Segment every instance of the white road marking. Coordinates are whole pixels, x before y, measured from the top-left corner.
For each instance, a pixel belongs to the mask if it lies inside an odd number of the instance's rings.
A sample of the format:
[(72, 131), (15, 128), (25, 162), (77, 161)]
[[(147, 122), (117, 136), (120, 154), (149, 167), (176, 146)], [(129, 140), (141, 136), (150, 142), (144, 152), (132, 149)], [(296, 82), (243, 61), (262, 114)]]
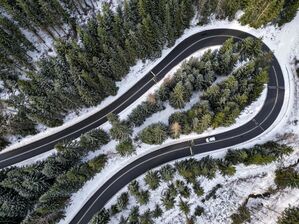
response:
[(150, 73), (154, 76), (155, 79), (156, 77), (155, 72), (154, 74), (152, 70)]
[(194, 154), (192, 148), (192, 146), (189, 147), (189, 148), (191, 156), (195, 155)]

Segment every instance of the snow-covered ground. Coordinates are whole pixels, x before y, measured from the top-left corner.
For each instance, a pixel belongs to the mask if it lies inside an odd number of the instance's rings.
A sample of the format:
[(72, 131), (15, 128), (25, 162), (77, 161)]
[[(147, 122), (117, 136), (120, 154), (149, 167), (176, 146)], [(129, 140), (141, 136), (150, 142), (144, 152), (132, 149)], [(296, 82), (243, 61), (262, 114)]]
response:
[[(246, 199), (251, 194), (258, 194), (266, 192), (269, 187), (275, 188), (274, 180), (275, 176), (275, 171), (278, 167), (292, 165), (299, 157), (299, 149), (297, 146), (291, 156), (285, 157), (281, 160), (265, 166), (260, 166), (256, 165), (246, 166), (242, 164), (236, 166), (236, 172), (234, 176), (230, 177), (223, 177), (218, 171), (214, 179), (210, 180), (204, 177), (199, 178), (198, 180), (204, 189), (205, 193), (202, 197), (198, 197), (192, 192), (188, 200), (192, 214), (196, 206), (199, 205), (203, 207), (205, 211), (203, 215), (197, 219), (197, 223), (201, 223), (222, 224), (231, 223), (230, 217)], [(267, 224), (274, 223), (284, 209), (290, 204), (295, 205), (299, 205), (299, 189), (286, 189), (273, 195), (269, 198), (261, 199), (249, 199), (248, 206), (252, 215), (252, 219), (250, 223), (263, 223)], [(172, 224), (177, 224), (184, 223), (184, 218), (177, 207), (163, 213), (162, 217), (156, 220), (155, 223)], [(163, 182), (159, 188), (154, 191), (150, 191), (150, 200), (148, 205), (144, 206), (140, 206), (140, 211), (141, 215), (147, 209), (154, 209), (155, 204), (160, 202), (161, 196), (166, 188), (168, 183)], [(216, 193), (217, 198), (203, 202), (201, 201), (211, 189), (218, 184), (223, 185)], [(121, 215), (127, 216), (131, 207), (136, 205), (136, 201), (131, 196), (128, 209), (120, 214), (113, 217), (110, 223), (117, 223)], [(107, 210), (111, 205), (116, 203), (117, 197), (124, 192), (129, 190), (125, 187), (120, 191), (106, 204)], [(144, 174), (137, 179), (142, 189), (148, 188), (144, 182)], [(223, 157), (223, 153), (218, 152), (211, 155), (215, 158)], [(176, 174), (174, 180), (178, 179), (183, 181), (182, 177)], [(193, 158), (200, 159), (204, 156), (198, 155)], [(256, 206), (262, 201), (263, 206)], [(192, 184), (187, 185), (192, 189)]]

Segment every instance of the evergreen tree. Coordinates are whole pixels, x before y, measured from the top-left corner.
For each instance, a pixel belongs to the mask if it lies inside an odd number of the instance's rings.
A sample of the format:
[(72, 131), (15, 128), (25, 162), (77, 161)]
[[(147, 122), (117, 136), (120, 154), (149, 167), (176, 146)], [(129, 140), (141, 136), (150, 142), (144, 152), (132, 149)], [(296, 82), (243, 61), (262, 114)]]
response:
[(204, 114), (201, 118), (201, 120), (197, 119), (199, 118), (194, 118), (193, 121), (193, 130), (198, 133), (201, 133), (208, 129), (210, 127), (212, 120), (212, 116), (209, 114)]
[(162, 203), (166, 210), (170, 210), (170, 209), (174, 208), (175, 202), (176, 202), (174, 197), (173, 197), (167, 193), (164, 193), (164, 194), (161, 199)]
[(201, 184), (195, 183), (193, 185), (193, 190), (195, 194), (199, 197), (203, 195), (204, 193), (204, 189), (199, 185)]
[(110, 220), (110, 215), (108, 211), (104, 208), (100, 211), (92, 218), (91, 223), (94, 224), (108, 224)]
[(136, 195), (138, 194), (139, 190), (139, 183), (135, 180), (133, 180), (129, 185), (128, 187), (130, 194), (135, 196)]
[(157, 124), (153, 124), (142, 130), (140, 134), (139, 132), (139, 136), (142, 142), (149, 144), (160, 144), (164, 142), (162, 141), (165, 141), (167, 137), (167, 127), (165, 124), (161, 123), (155, 123)]
[(141, 192), (140, 190), (136, 196), (135, 196), (137, 201), (140, 205), (144, 205), (148, 204), (149, 200), (150, 197), (149, 192), (148, 190), (141, 190)]
[(176, 171), (174, 167), (168, 164), (162, 167), (161, 168), (159, 172), (162, 180), (164, 181), (168, 181), (169, 182), (173, 180), (174, 175)]
[(185, 89), (182, 83), (183, 82), (178, 82), (180, 83), (177, 83), (173, 91), (173, 92), (170, 93), (170, 96), (169, 101), (171, 106), (175, 108), (183, 108), (185, 106), (185, 102), (189, 99), (187, 99), (187, 94)]
[(163, 212), (163, 211), (158, 204), (155, 204), (155, 207), (153, 211), (153, 216), (154, 218), (158, 218), (162, 216)]
[(127, 139), (129, 140), (125, 140), (119, 143), (116, 147), (116, 151), (122, 156), (127, 156), (131, 155), (135, 152), (135, 148), (133, 144), (131, 139)]
[(232, 72), (232, 70), (234, 66), (237, 61), (237, 57), (233, 54), (233, 47), (234, 47), (232, 38), (231, 38), (227, 40), (220, 49), (217, 55), (217, 62), (218, 66), (216, 70), (219, 75), (228, 75), (231, 70)]
[(299, 173), (297, 172), (292, 168), (287, 168), (285, 169), (279, 169), (275, 171), (275, 181), (276, 185), (280, 188), (284, 188), (288, 187), (293, 188), (299, 188)]
[(158, 171), (150, 171), (145, 175), (144, 180), (147, 185), (148, 185), (151, 190), (154, 190), (158, 188), (160, 184), (160, 177)]
[(132, 223), (138, 223), (139, 219), (139, 207), (137, 206), (135, 206), (131, 208), (130, 213), (128, 219), (129, 222)]
[(140, 223), (143, 224), (154, 224), (154, 222), (152, 218), (152, 214), (150, 210), (148, 208), (140, 217)]
[(107, 118), (109, 119), (107, 120), (111, 123), (112, 127), (110, 130), (110, 134), (114, 140), (115, 139), (121, 141), (125, 141), (129, 140), (131, 135), (132, 135), (132, 130), (124, 121), (120, 121), (117, 115), (110, 113)]
[(125, 192), (121, 194), (117, 199), (117, 206), (119, 211), (121, 211), (125, 209), (127, 207), (129, 199), (129, 196), (127, 192)]
[(248, 208), (244, 205), (241, 205), (238, 209), (237, 213), (235, 213), (231, 215), (232, 223), (235, 224), (247, 222), (250, 222), (251, 218), (250, 216), (250, 212)]
[(188, 202), (184, 201), (180, 198), (179, 207), (179, 208), (183, 214), (184, 214), (186, 218), (186, 222), (188, 223), (189, 218), (188, 216), (190, 212), (190, 206)]
[(181, 196), (186, 197), (184, 198), (189, 198), (190, 194), (190, 190), (187, 185), (184, 185), (186, 184), (182, 181), (178, 180), (176, 180), (175, 185), (177, 189), (177, 190)]
[(108, 143), (110, 139), (109, 140), (109, 136), (104, 130), (100, 129), (95, 129), (93, 130), (88, 132), (80, 136), (80, 145), (84, 148), (90, 149), (91, 150), (95, 150), (99, 148), (99, 147)]

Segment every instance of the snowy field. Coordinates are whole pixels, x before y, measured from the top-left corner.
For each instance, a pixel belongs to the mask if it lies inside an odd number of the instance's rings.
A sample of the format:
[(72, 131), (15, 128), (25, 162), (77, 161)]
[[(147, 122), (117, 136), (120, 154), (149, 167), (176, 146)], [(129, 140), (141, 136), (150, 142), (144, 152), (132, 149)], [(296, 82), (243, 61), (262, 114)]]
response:
[[(298, 119), (298, 101), (294, 99), (297, 92), (294, 85), (297, 81), (294, 71), (294, 67), (291, 63), (294, 57), (299, 55), (299, 35), (298, 31), (299, 17), (298, 13), (296, 17), (292, 22), (285, 25), (280, 29), (270, 26), (260, 29), (254, 29), (247, 26), (242, 26), (236, 21), (231, 22), (214, 20), (210, 25), (199, 27), (194, 25), (175, 43), (177, 44), (188, 36), (200, 31), (216, 28), (229, 28), (241, 30), (262, 38), (265, 43), (273, 50), (282, 68), (286, 82), (286, 98), (284, 107), (278, 119), (266, 133), (256, 139), (241, 145), (244, 147), (249, 147), (255, 144), (277, 139), (282, 130), (286, 133), (292, 133), (296, 136), (286, 142), (297, 148), (294, 156), (286, 159), (287, 162), (298, 158), (298, 147), (299, 143), (297, 137), (299, 133), (298, 127), (294, 125), (294, 120)], [(273, 172), (279, 163), (275, 163), (267, 166), (251, 167), (238, 166), (236, 175), (231, 180), (237, 182), (232, 185), (219, 175), (214, 180), (208, 183), (206, 179), (204, 186), (208, 188), (219, 182), (225, 182), (224, 190), (229, 194), (232, 188), (236, 190), (238, 197), (235, 197), (232, 204), (225, 196), (219, 201), (211, 200), (210, 209), (214, 208), (215, 211), (210, 210), (210, 214), (204, 217), (203, 223), (212, 223), (207, 220), (219, 220), (215, 223), (227, 223), (227, 218), (238, 206), (248, 193), (258, 193), (267, 188), (273, 184)], [(88, 159), (89, 159), (100, 153), (108, 153), (110, 159), (105, 169), (92, 180), (86, 183), (84, 187), (72, 197), (72, 203), (67, 209), (67, 218), (59, 223), (68, 223), (93, 193), (110, 177), (124, 165), (149, 152), (160, 147), (151, 147), (147, 145), (142, 145), (142, 149), (138, 147), (135, 158), (122, 158), (116, 154), (114, 149), (116, 142), (112, 141), (97, 152), (89, 154)], [(261, 211), (257, 213), (255, 223), (264, 223), (258, 220), (264, 220), (268, 219), (265, 223), (274, 223), (277, 216), (288, 204), (288, 196), (297, 195), (297, 198), (293, 199), (298, 203), (299, 193), (288, 190), (283, 194), (276, 196), (276, 200), (271, 198), (267, 203), (272, 204), (277, 210), (271, 213), (270, 220), (266, 211)], [(246, 109), (238, 119), (237, 124), (250, 120), (262, 105), (265, 90), (259, 100)], [(252, 179), (237, 188), (238, 178), (254, 175), (254, 171), (256, 175), (265, 172), (267, 176), (257, 179)], [(137, 66), (141, 74), (145, 74), (157, 63), (162, 59), (142, 64), (140, 61)], [(173, 112), (168, 106), (165, 111), (159, 112), (159, 115), (154, 115), (146, 120), (147, 124), (160, 118), (164, 117)], [(198, 137), (199, 135), (191, 135), (187, 136), (183, 136), (178, 140), (167, 140), (165, 145), (190, 138)], [(215, 130), (209, 130), (200, 136), (214, 134), (228, 129), (220, 128)], [(138, 104), (136, 103), (122, 113), (120, 117), (125, 118), (130, 111)], [(216, 156), (220, 157), (224, 155), (224, 150), (212, 153)], [(171, 216), (174, 220), (179, 217), (178, 211), (175, 211)], [(134, 80), (134, 75), (132, 72), (127, 76), (127, 80)], [(129, 88), (125, 80), (122, 82), (123, 88)], [(162, 56), (164, 56), (172, 49), (165, 49)], [(165, 214), (164, 219), (162, 223), (167, 223), (166, 217), (171, 214)], [(109, 124), (104, 124), (102, 128), (109, 129)], [(141, 96), (140, 102), (145, 99), (145, 96)], [(249, 191), (244, 191), (244, 184)], [(240, 145), (234, 147), (237, 148), (242, 146)], [(138, 131), (134, 129), (134, 134)], [(153, 91), (155, 87), (148, 92)], [(115, 200), (115, 196), (111, 201)], [(177, 223), (180, 223), (179, 218)]]

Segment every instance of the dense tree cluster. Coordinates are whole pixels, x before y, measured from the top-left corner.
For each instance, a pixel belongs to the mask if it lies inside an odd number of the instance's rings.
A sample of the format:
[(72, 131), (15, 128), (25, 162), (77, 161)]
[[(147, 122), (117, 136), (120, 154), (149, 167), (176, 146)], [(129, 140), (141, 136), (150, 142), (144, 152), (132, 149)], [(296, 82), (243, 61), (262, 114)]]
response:
[(111, 113), (107, 116), (108, 120), (112, 126), (110, 130), (110, 134), (112, 138), (113, 139), (118, 141), (118, 143), (116, 147), (116, 151), (122, 156), (128, 156), (134, 153), (135, 151), (135, 147), (132, 140), (132, 135), (133, 131), (132, 128), (128, 122), (124, 120), (120, 120), (118, 116), (118, 115)]
[(48, 1), (44, 0), (39, 0), (35, 2), (31, 1), (19, 0), (18, 1), (12, 0), (14, 1), (3, 0), (0, 5), (2, 9), (12, 17), (14, 21), (18, 23), (18, 25), (29, 30), (39, 37), (38, 30), (40, 29), (45, 32), (52, 37), (55, 38), (55, 35), (59, 36), (57, 29), (63, 30), (63, 24), (68, 21), (69, 15), (58, 0), (52, 0)]
[(198, 0), (197, 2), (197, 6), (199, 14), (199, 24), (205, 24), (209, 22), (212, 16), (214, 16), (219, 19), (223, 19), (227, 18), (230, 20), (234, 19), (235, 17), (236, 12), (244, 5), (243, 1), (239, 0)]
[(276, 170), (275, 175), (275, 182), (278, 188), (279, 188), (283, 189), (287, 187), (294, 188), (299, 188), (299, 172), (297, 171), (292, 167), (286, 167), (288, 168), (283, 168)]
[(4, 169), (0, 171), (0, 190), (1, 194), (0, 211), (0, 220), (4, 220), (8, 223), (41, 223), (53, 223), (58, 221), (64, 217), (64, 210), (68, 203), (72, 194), (80, 189), (86, 181), (90, 180), (94, 175), (102, 170), (107, 160), (106, 155), (100, 155), (86, 162), (81, 161), (89, 151), (93, 151), (108, 143), (109, 139), (109, 135), (101, 129), (96, 129), (82, 135), (79, 141), (60, 143), (55, 146), (57, 153), (49, 157), (45, 160), (29, 166), (21, 167), (15, 167)]
[(278, 25), (281, 26), (285, 24), (286, 23), (290, 22), (295, 17), (299, 7), (299, 0), (288, 0), (284, 2), (283, 8), (279, 15), (278, 20)]
[(31, 64), (32, 59), (28, 53), (28, 51), (32, 51), (36, 49), (31, 42), (27, 39), (16, 24), (11, 20), (1, 15), (0, 18), (0, 47), (1, 51), (0, 56), (0, 80), (3, 81), (4, 87), (10, 91), (15, 91), (17, 85), (17, 81), (22, 71), (26, 71), (26, 69), (34, 69)]
[(247, 165), (252, 165), (254, 164), (259, 165), (263, 165), (268, 164), (281, 158), (285, 155), (289, 155), (293, 150), (292, 148), (285, 145), (281, 145), (274, 142), (268, 142), (268, 143), (261, 145), (256, 145), (252, 148), (248, 149), (234, 150), (229, 150), (225, 156), (225, 160), (234, 165), (236, 164), (243, 163)]
[(288, 224), (299, 223), (299, 207), (290, 207), (286, 209), (285, 209), (281, 217), (280, 216), (277, 222), (279, 224)]
[[(159, 1), (159, 3), (147, 0), (131, 0), (119, 5), (115, 11), (112, 10), (109, 3), (104, 3), (101, 12), (94, 16), (83, 26), (75, 26), (78, 37), (66, 40), (57, 37), (64, 29), (63, 24), (68, 23), (71, 28), (73, 19), (69, 16), (75, 11), (84, 12), (86, 8), (94, 8), (94, 1), (60, 1), (56, 0), (46, 1), (41, 0), (36, 3), (25, 1), (4, 1), (0, 4), (6, 12), (12, 16), (12, 20), (0, 17), (3, 46), (3, 64), (4, 73), (1, 77), (7, 87), (21, 90), (17, 94), (13, 93), (8, 102), (10, 106), (18, 110), (22, 110), (22, 117), (30, 121), (32, 126), (39, 123), (52, 127), (62, 124), (64, 116), (70, 112), (82, 108), (97, 105), (107, 96), (116, 94), (117, 89), (115, 82), (121, 79), (129, 70), (130, 66), (134, 65), (138, 59), (155, 58), (159, 56), (164, 45), (171, 46), (188, 26), (194, 14), (194, 5), (192, 0)], [(27, 54), (28, 50), (35, 50), (33, 45), (26, 38), (19, 29), (18, 25), (31, 31), (39, 37), (39, 29), (56, 39), (55, 44), (56, 56), (42, 59), (32, 68), (31, 57)], [(26, 73), (26, 78), (19, 79), (19, 75), (14, 71), (10, 73), (6, 71), (7, 65), (15, 67), (20, 63), (20, 72)], [(8, 136), (11, 133), (3, 133)], [(21, 133), (24, 135), (32, 133)]]
[[(207, 51), (200, 59), (192, 58), (183, 64), (181, 68), (176, 72), (172, 78), (167, 78), (157, 92), (153, 94), (157, 107), (161, 108), (161, 102), (169, 101), (170, 105), (174, 108), (183, 109), (186, 103), (190, 101), (191, 95), (198, 90), (202, 91), (202, 95), (199, 102), (192, 106), (188, 111), (176, 112), (171, 115), (168, 120), (168, 127), (164, 124), (160, 123), (151, 125), (140, 132), (139, 137), (142, 142), (149, 144), (161, 144), (168, 137), (177, 138), (182, 134), (188, 134), (191, 132), (201, 133), (210, 127), (216, 128), (220, 126), (228, 126), (234, 123), (242, 110), (259, 96), (268, 80), (268, 64), (271, 59), (271, 53), (263, 53), (261, 41), (251, 38), (247, 38), (242, 41), (234, 43), (232, 39), (228, 39), (218, 51)], [(151, 116), (152, 112), (145, 115), (143, 103), (132, 112), (135, 119), (134, 123), (139, 125), (144, 122), (146, 115)], [(226, 76), (225, 80), (219, 83), (212, 85), (217, 76)], [(243, 65), (235, 69), (236, 62)]]
[(63, 218), (65, 212), (64, 210), (69, 201), (72, 194), (76, 192), (82, 187), (85, 182), (89, 180), (97, 173), (101, 171), (105, 164), (107, 159), (105, 155), (101, 155), (87, 162), (79, 164), (73, 167), (63, 174), (59, 175), (56, 179), (54, 183), (49, 190), (39, 197), (38, 201), (34, 209), (26, 218), (22, 223), (41, 223), (46, 221), (47, 223), (56, 222)]
[(284, 1), (286, 0), (248, 0), (244, 1), (240, 0), (197, 0), (197, 9), (199, 13), (199, 23), (200, 25), (208, 23), (211, 19), (211, 18), (215, 17), (218, 19), (223, 19), (228, 18), (229, 20), (233, 20), (238, 10), (245, 11), (240, 20), (243, 25), (248, 24), (253, 27), (257, 28), (266, 25), (270, 23), (278, 24), (280, 26), (286, 23), (291, 21), (295, 16), (299, 6), (298, 0)]
[(216, 160), (215, 160), (208, 156), (200, 160), (192, 159), (185, 160), (178, 162), (175, 163), (176, 170), (177, 170), (179, 174), (183, 177), (190, 183), (196, 184), (196, 178), (200, 176), (204, 176), (210, 179), (214, 178), (215, 174), (218, 169), (217, 163)]
[(245, 24), (249, 24), (253, 27), (257, 28), (263, 25), (265, 25), (278, 17), (279, 13), (282, 11), (285, 0), (249, 0), (245, 5), (245, 13), (241, 18), (241, 23)]
[(146, 119), (155, 113), (156, 113), (164, 109), (165, 108), (163, 105), (161, 100), (154, 94), (149, 94), (146, 101), (143, 102), (133, 109), (128, 118), (128, 122), (133, 126), (137, 127), (143, 124), (143, 123)]

